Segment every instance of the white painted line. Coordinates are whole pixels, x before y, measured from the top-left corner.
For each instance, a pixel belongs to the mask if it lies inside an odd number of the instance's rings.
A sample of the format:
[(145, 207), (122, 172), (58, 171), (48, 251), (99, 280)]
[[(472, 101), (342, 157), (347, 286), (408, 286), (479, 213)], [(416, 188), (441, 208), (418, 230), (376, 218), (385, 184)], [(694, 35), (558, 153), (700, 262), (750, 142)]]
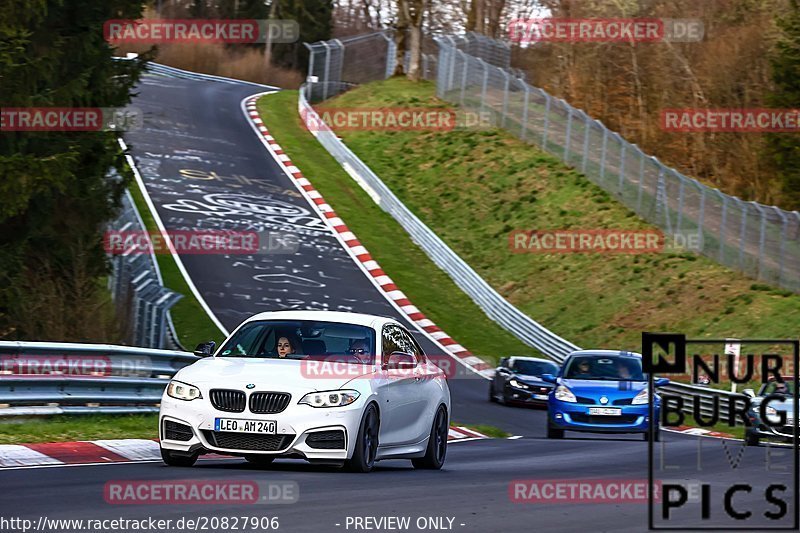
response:
[(21, 445), (0, 445), (0, 467), (10, 467), (34, 465), (60, 465), (65, 464), (61, 461)]
[[(148, 193), (143, 179), (131, 155), (126, 154), (125, 157), (135, 177), (138, 187), (141, 192), (153, 218), (179, 270), (192, 293), (211, 320), (218, 328), (225, 338), (230, 334), (213, 312), (193, 282), (180, 257), (176, 252), (173, 244), (151, 198)], [(118, 141), (123, 150), (127, 152), (127, 147), (122, 138), (119, 138)]]
[(155, 441), (144, 439), (109, 439), (107, 440), (96, 440), (91, 442), (131, 461), (140, 461), (161, 459), (159, 444)]

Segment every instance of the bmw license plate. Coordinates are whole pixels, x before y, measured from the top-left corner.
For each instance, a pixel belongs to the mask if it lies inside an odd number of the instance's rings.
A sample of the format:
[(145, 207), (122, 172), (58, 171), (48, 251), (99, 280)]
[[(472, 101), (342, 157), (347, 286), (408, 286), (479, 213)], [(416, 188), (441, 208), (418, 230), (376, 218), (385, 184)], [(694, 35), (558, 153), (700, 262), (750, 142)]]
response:
[(534, 394), (532, 395), (534, 399), (542, 400), (546, 400), (548, 399), (548, 395), (546, 394)]
[(264, 434), (276, 434), (277, 430), (277, 421), (264, 421), (240, 419), (222, 418), (215, 418), (215, 431), (222, 432), (238, 432)]
[(613, 416), (621, 416), (621, 409), (615, 408), (591, 407), (588, 413), (590, 415)]

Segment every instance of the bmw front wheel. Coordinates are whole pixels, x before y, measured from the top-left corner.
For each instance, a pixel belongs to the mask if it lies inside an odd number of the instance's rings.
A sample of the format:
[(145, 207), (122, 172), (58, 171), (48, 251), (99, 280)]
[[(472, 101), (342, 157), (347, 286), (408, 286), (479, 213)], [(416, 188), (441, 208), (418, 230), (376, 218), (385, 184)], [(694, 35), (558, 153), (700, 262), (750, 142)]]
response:
[(365, 473), (370, 472), (374, 466), (376, 458), (378, 445), (379, 419), (378, 412), (374, 404), (370, 404), (367, 408), (362, 420), (357, 437), (352, 458), (346, 462), (347, 469), (354, 472)]
[(421, 458), (412, 459), (413, 466), (418, 469), (426, 469), (437, 470), (441, 469), (445, 461), (449, 429), (447, 421), (447, 413), (444, 406), (440, 406), (434, 418), (425, 456)]

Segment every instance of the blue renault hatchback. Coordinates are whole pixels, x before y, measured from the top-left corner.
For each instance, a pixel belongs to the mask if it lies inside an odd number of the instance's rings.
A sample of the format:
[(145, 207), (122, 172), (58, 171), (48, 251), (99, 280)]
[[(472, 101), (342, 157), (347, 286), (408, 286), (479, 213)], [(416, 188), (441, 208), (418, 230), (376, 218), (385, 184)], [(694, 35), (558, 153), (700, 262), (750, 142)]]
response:
[[(547, 438), (563, 438), (565, 430), (598, 433), (642, 433), (646, 441), (649, 437), (649, 417), (647, 377), (643, 372), (641, 355), (633, 352), (602, 350), (583, 350), (569, 354), (556, 376), (545, 374), (542, 379), (556, 385), (548, 397), (548, 415)], [(659, 440), (659, 425), (660, 400), (657, 394), (654, 406), (655, 423), (654, 440)], [(668, 379), (659, 379), (653, 384), (658, 387), (669, 383)]]

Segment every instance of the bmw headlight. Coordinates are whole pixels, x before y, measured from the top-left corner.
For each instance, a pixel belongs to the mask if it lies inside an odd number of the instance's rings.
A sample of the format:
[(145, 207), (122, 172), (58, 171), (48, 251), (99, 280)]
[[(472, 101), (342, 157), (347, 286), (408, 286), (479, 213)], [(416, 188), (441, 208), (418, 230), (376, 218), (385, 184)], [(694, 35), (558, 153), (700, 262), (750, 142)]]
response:
[(515, 379), (512, 379), (508, 382), (510, 386), (521, 389), (525, 390), (530, 389), (528, 385)]
[(570, 402), (575, 403), (577, 401), (575, 396), (569, 388), (563, 385), (559, 385), (555, 390), (554, 396), (558, 400), (566, 402)]
[(649, 400), (649, 392), (647, 388), (645, 388), (638, 393), (632, 400), (632, 405), (638, 405), (647, 404)]
[(326, 391), (309, 393), (302, 397), (298, 403), (308, 405), (312, 407), (320, 407), (324, 408), (345, 406), (353, 403), (359, 398), (360, 394), (357, 390), (339, 390), (335, 391)]
[(194, 400), (202, 397), (200, 389), (192, 385), (173, 380), (168, 384), (167, 391), (168, 396), (177, 399), (188, 401)]

